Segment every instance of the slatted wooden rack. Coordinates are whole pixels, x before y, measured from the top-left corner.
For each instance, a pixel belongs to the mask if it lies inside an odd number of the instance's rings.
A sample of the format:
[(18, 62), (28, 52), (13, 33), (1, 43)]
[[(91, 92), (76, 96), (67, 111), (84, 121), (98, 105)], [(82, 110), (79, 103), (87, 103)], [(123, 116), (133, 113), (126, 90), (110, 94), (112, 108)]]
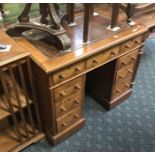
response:
[(38, 108), (37, 107), (37, 103), (34, 90), (30, 64), (29, 55), (26, 51), (19, 46), (8, 36), (4, 32), (0, 32), (3, 38), (0, 38), (0, 42), (3, 43), (12, 45), (12, 49), (8, 52), (4, 52), (0, 53), (0, 151), (19, 151), (30, 144), (39, 140), (45, 136), (41, 132), (41, 126)]

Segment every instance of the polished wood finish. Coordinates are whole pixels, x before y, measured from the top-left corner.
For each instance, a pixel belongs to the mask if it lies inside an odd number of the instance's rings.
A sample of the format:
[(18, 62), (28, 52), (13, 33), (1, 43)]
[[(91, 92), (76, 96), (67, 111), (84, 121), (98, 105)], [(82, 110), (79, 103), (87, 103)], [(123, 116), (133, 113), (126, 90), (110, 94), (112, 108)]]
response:
[[(90, 21), (91, 32), (88, 36), (89, 43), (83, 45), (83, 37), (82, 20), (81, 16), (75, 17), (78, 26), (66, 28), (67, 33), (71, 38), (72, 43), (71, 48), (71, 52), (66, 54), (59, 54), (58, 50), (54, 48), (42, 41), (30, 42), (23, 38), (16, 38), (17, 42), (31, 53), (31, 61), (35, 87), (39, 104), (39, 108), (41, 115), (41, 119), (43, 123), (44, 131), (46, 132), (48, 139), (52, 144), (56, 144), (60, 142), (65, 138), (72, 134), (84, 125), (85, 120), (82, 114), (83, 110), (83, 104), (85, 85), (85, 76), (86, 78), (86, 90), (105, 107), (109, 110), (131, 95), (133, 78), (135, 74), (135, 67), (137, 64), (138, 54), (141, 47), (143, 46), (144, 36), (147, 31), (147, 28), (141, 25), (129, 26), (124, 24), (120, 24), (121, 28), (118, 32), (115, 32), (105, 29), (112, 21), (108, 18), (101, 15), (92, 17)], [(106, 24), (104, 29), (103, 24)]]
[[(0, 151), (19, 151), (25, 147), (39, 140), (45, 136), (42, 132), (40, 118), (38, 110), (38, 104), (37, 106), (36, 96), (34, 91), (33, 80), (30, 63), (29, 53), (15, 42), (14, 40), (4, 33), (5, 32), (0, 31), (1, 36), (0, 41), (5, 44), (9, 44), (12, 45), (10, 51), (6, 52), (0, 52), (0, 58), (1, 62), (0, 63), (0, 140), (1, 138), (0, 145)], [(25, 71), (27, 72), (25, 76)], [(32, 111), (33, 108), (33, 113)]]
[[(101, 35), (104, 37), (101, 40), (96, 38), (93, 40), (91, 40), (91, 43), (87, 45), (80, 46), (79, 49), (76, 45), (75, 48), (73, 45), (71, 52), (63, 55), (57, 53), (57, 49), (53, 48), (48, 49), (48, 45), (39, 42), (34, 43), (35, 45), (34, 47), (30, 42), (23, 38), (16, 38), (16, 41), (21, 45), (27, 49), (29, 51), (31, 51), (31, 56), (35, 61), (46, 73), (50, 73), (69, 65), (79, 61), (87, 58), (91, 55), (101, 52), (105, 52), (105, 50), (122, 42), (146, 32), (147, 30), (147, 28), (141, 25), (137, 25), (130, 28), (127, 27), (127, 30), (123, 32), (124, 28), (120, 33), (116, 32), (112, 32), (107, 30), (110, 34), (109, 35), (111, 36), (105, 38), (103, 33), (105, 32), (101, 30), (102, 31)], [(45, 45), (46, 49), (50, 54), (50, 56), (48, 56), (45, 54), (44, 53), (44, 48), (42, 47), (41, 46), (43, 46)], [(76, 41), (76, 38), (73, 38), (73, 44), (74, 46), (74, 41)], [(76, 31), (73, 32), (76, 33)], [(102, 36), (97, 36), (100, 37)], [(39, 44), (41, 45), (40, 47)]]

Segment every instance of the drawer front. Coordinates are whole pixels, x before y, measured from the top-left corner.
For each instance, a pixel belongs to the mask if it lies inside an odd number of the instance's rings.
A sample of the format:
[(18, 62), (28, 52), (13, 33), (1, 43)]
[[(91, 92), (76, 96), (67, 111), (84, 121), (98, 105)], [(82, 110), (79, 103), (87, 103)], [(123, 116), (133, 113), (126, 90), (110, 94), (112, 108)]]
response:
[(104, 51), (101, 53), (99, 53), (91, 57), (86, 60), (86, 68), (89, 69), (97, 66), (113, 58), (117, 56), (119, 52), (119, 47), (117, 46), (115, 47), (114, 47), (106, 51)]
[(128, 90), (129, 90), (129, 89), (131, 86), (131, 82), (132, 78), (130, 78), (125, 81), (121, 83), (119, 83), (114, 86), (113, 93), (113, 98), (112, 96), (113, 99), (119, 96)]
[(81, 108), (79, 107), (69, 112), (63, 117), (59, 119), (56, 120), (57, 126), (57, 131), (60, 132), (66, 129), (71, 126), (71, 125), (75, 123), (79, 120), (80, 120), (81, 116), (82, 118), (81, 113)]
[(98, 53), (100, 54), (97, 54), (91, 57), (86, 60), (86, 68), (89, 69), (95, 67), (99, 65), (103, 62), (102, 59), (102, 53)]
[(142, 43), (143, 36), (139, 36), (137, 37), (132, 40), (133, 44), (133, 48), (135, 48), (141, 45)]
[(56, 88), (55, 89), (54, 93), (55, 93), (54, 95), (56, 103), (58, 101), (60, 101), (66, 98), (66, 97), (78, 92), (81, 92), (83, 89), (83, 78), (81, 77), (79, 78), (77, 78), (60, 86)]
[(129, 40), (125, 42), (120, 45), (120, 53), (123, 53), (128, 51), (132, 49), (132, 40)]
[(54, 84), (57, 84), (64, 81), (69, 78), (71, 78), (71, 77), (76, 75), (84, 71), (85, 67), (85, 65), (84, 60), (83, 62), (79, 62), (64, 68), (60, 70), (59, 70), (53, 74), (53, 80)]
[(58, 118), (62, 116), (73, 109), (82, 105), (82, 97), (83, 97), (81, 93), (79, 92), (76, 94), (74, 94), (68, 97), (64, 100), (62, 101), (64, 102), (57, 102), (56, 105), (56, 118)]
[(135, 50), (129, 53), (124, 56), (123, 55), (120, 59), (119, 57), (118, 64), (118, 70), (125, 67), (130, 64), (134, 64), (136, 61), (138, 53), (139, 50)]
[(116, 79), (116, 83), (118, 83), (122, 82), (127, 79), (130, 78), (132, 78), (133, 72), (134, 64), (131, 64), (126, 67), (118, 71), (117, 72)]
[(141, 45), (143, 37), (142, 35), (139, 36), (124, 42), (123, 44), (122, 42), (120, 49), (120, 53), (123, 53), (132, 49), (133, 48), (135, 48)]

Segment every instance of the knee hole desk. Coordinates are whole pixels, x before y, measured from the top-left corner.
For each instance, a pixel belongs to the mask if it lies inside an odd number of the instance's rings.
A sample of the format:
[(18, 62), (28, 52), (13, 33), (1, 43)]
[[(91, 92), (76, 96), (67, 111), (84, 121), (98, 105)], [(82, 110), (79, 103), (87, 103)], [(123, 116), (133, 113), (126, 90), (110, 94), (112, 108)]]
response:
[[(18, 43), (31, 53), (31, 62), (35, 88), (37, 95), (42, 124), (48, 139), (52, 144), (57, 144), (70, 135), (74, 133), (84, 125), (85, 119), (83, 116), (83, 109), (85, 89), (86, 84), (86, 90), (100, 103), (107, 109), (109, 110), (127, 98), (132, 93), (132, 86), (138, 65), (141, 53), (141, 49), (147, 33), (147, 28), (141, 25), (129, 26), (125, 27), (118, 32), (111, 32), (108, 30), (103, 30), (103, 25), (98, 18), (98, 27), (93, 24), (91, 25), (90, 42), (84, 46), (79, 38), (80, 38), (82, 30), (76, 26), (67, 30), (69, 35), (71, 36), (72, 46), (72, 52), (65, 54), (61, 54), (54, 48), (40, 41), (30, 42), (22, 37), (15, 39)], [(92, 37), (98, 37), (98, 39)]]

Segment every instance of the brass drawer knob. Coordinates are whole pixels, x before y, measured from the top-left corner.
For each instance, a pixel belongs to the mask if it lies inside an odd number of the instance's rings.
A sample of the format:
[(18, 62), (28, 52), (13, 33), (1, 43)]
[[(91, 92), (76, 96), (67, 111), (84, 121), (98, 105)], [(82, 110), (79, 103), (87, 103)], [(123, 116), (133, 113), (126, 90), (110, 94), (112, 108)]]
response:
[(122, 91), (120, 90), (116, 90), (116, 93), (120, 93)]
[(61, 74), (60, 73), (59, 78), (63, 80), (64, 78), (65, 80), (65, 76)]
[(116, 56), (116, 55), (115, 51), (112, 51), (111, 54), (111, 56)]
[(128, 65), (127, 64), (127, 62), (122, 62), (121, 64), (124, 66)]
[(61, 125), (63, 127), (67, 127), (67, 124), (63, 122)]
[(133, 73), (133, 72), (130, 68), (128, 71), (129, 73)]
[(66, 96), (66, 93), (63, 91), (61, 91), (60, 94), (60, 96), (64, 96), (62, 97)]
[(81, 68), (77, 66), (76, 68), (75, 66), (75, 71), (81, 71)]
[(74, 118), (79, 118), (81, 117), (77, 114), (74, 114)]
[(78, 100), (74, 100), (75, 105), (76, 104), (80, 104), (80, 101)]
[(66, 112), (68, 110), (64, 107), (62, 107), (59, 109), (63, 112)]
[(75, 85), (75, 89), (80, 89), (82, 87), (79, 85)]
[(120, 79), (124, 79), (124, 76), (120, 75), (119, 76)]
[(131, 60), (135, 61), (136, 59), (137, 58), (133, 56), (132, 55)]
[(141, 42), (139, 40), (135, 40), (134, 42), (135, 44), (139, 44)]
[(98, 63), (97, 59), (94, 58), (93, 61), (93, 63), (96, 63), (94, 64)]
[(125, 88), (126, 86), (127, 88), (131, 86), (129, 84), (125, 84)]
[(131, 48), (130, 47), (130, 46), (126, 44), (126, 45), (123, 46), (127, 49)]

